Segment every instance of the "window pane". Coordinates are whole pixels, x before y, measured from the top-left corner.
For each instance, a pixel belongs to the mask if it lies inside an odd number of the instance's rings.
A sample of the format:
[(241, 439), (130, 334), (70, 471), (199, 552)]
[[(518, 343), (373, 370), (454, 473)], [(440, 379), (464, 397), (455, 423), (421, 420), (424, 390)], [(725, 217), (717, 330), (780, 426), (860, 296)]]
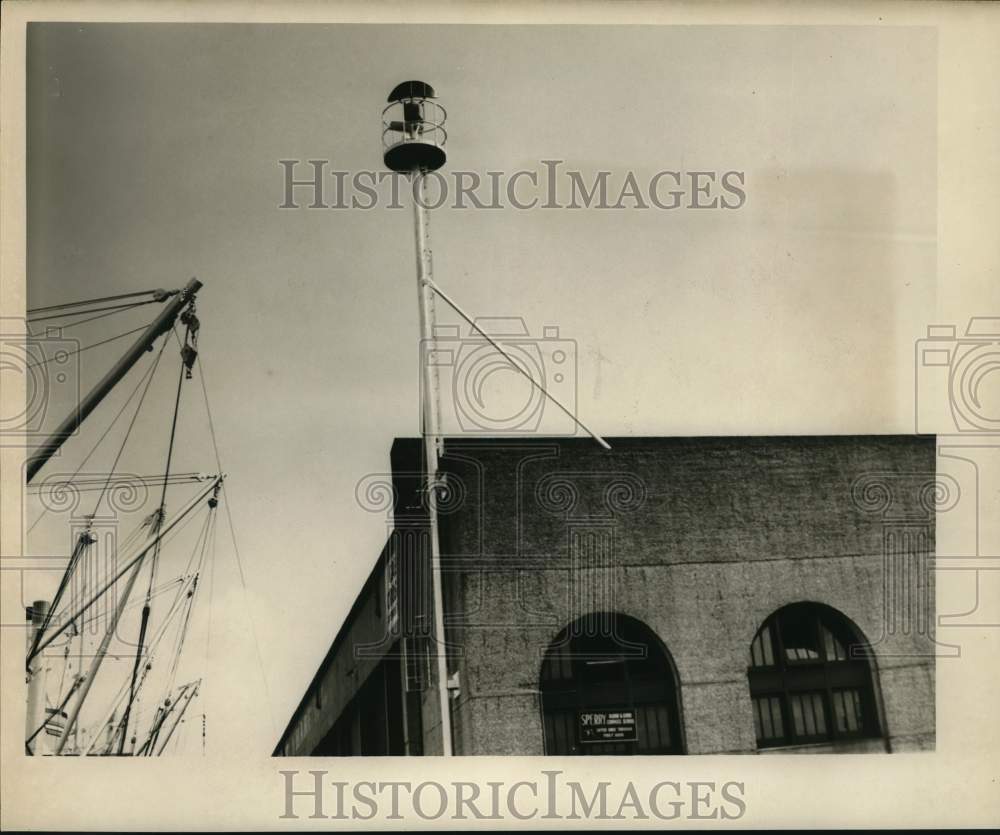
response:
[(860, 691), (851, 689), (837, 691), (833, 693), (837, 732), (845, 733), (854, 733), (860, 731), (862, 727), (860, 699)]
[(814, 721), (811, 701), (811, 697), (806, 696), (802, 698), (802, 711), (806, 736), (816, 736), (816, 727)]
[(826, 725), (822, 694), (816, 693), (792, 693), (790, 699), (795, 733), (797, 737), (808, 738), (822, 737), (826, 735)]
[(849, 730), (858, 731), (862, 729), (862, 717), (860, 691), (853, 690), (849, 692), (851, 699), (851, 705), (852, 709), (848, 714), (848, 724)]
[(851, 645), (864, 646), (864, 636), (857, 636), (848, 620), (831, 609), (817, 604), (798, 603), (785, 606), (764, 622), (751, 644), (751, 664), (748, 673), (758, 746), (782, 744), (811, 743), (840, 736), (877, 735), (881, 733), (877, 717), (867, 714), (874, 702), (872, 675), (864, 660), (850, 660)]
[[(616, 617), (610, 629), (598, 634), (583, 633), (576, 622), (563, 630), (550, 647), (541, 670), (542, 703), (547, 753), (584, 755), (648, 753), (666, 753), (681, 750), (681, 741), (677, 732), (676, 692), (668, 657), (650, 632), (638, 622)], [(621, 710), (627, 708), (634, 713), (634, 725), (627, 740), (586, 737), (581, 736), (580, 710)]]
[(787, 660), (796, 661), (818, 660), (820, 656), (820, 650), (815, 618), (808, 609), (795, 609), (783, 612), (781, 616), (781, 635), (785, 650)]
[(774, 660), (770, 627), (765, 625), (754, 639), (752, 643), (751, 652), (751, 664), (753, 667), (774, 666)]
[(753, 702), (756, 735), (759, 742), (783, 740), (784, 734), (780, 706), (780, 697), (776, 696), (756, 697)]
[(843, 691), (834, 691), (832, 699), (835, 727), (840, 732), (845, 731), (847, 726), (846, 711)]
[(765, 717), (762, 716), (762, 699), (754, 699), (753, 704), (756, 737), (758, 740), (770, 738), (771, 732), (769, 725), (769, 716)]
[(779, 697), (773, 697), (769, 700), (770, 704), (773, 725), (775, 729), (775, 738), (784, 738), (785, 734), (781, 709), (781, 703)]
[(847, 654), (843, 643), (836, 638), (826, 627), (821, 625), (821, 630), (823, 634), (826, 653), (826, 657), (828, 661), (843, 661), (847, 659)]
[(790, 698), (791, 705), (794, 731), (797, 736), (801, 736), (805, 735), (805, 729), (803, 715), (802, 711), (801, 696), (797, 694), (793, 694)]
[(812, 710), (816, 728), (817, 735), (827, 735), (827, 729), (824, 705), (824, 700), (821, 694), (816, 693), (811, 695)]
[(636, 718), (637, 734), (637, 751), (642, 752), (646, 752), (655, 749), (655, 737), (651, 733), (650, 721), (655, 721), (653, 712), (646, 710), (638, 710)]
[(763, 655), (761, 649), (761, 636), (759, 633), (754, 639), (751, 646), (751, 667), (758, 667), (763, 666)]
[(667, 708), (662, 705), (657, 705), (656, 711), (659, 739), (658, 746), (661, 750), (671, 745), (670, 724)]

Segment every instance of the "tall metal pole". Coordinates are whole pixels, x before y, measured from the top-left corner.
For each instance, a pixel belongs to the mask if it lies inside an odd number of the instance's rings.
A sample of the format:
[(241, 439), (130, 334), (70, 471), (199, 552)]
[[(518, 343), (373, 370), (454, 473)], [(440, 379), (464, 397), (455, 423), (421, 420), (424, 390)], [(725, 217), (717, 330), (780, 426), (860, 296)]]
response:
[[(121, 576), (131, 568), (131, 573), (122, 592), (117, 606), (81, 687), (81, 691), (75, 702), (59, 741), (55, 754), (61, 754), (78, 718), (80, 712), (103, 661), (135, 583), (142, 568), (145, 555), (208, 494), (214, 486), (214, 482), (212, 487), (202, 493), (183, 510), (166, 527), (162, 523), (153, 540), (99, 592), (98, 597), (102, 594)], [(38, 653), (60, 633), (59, 629), (34, 651)], [(91, 604), (87, 603), (78, 613), (76, 618)], [(216, 483), (222, 478), (218, 476)], [(97, 598), (91, 598), (91, 603)]]
[[(422, 379), (421, 416), (426, 475), (426, 492), (428, 499), (428, 517), (430, 532), (434, 637), (437, 673), (443, 756), (451, 756), (453, 752), (449, 698), (447, 684), (447, 659), (445, 651), (444, 604), (437, 508), (438, 461), (440, 450), (440, 438), (438, 384), (436, 368), (424, 350), (422, 354)], [(422, 347), (427, 346), (435, 339), (434, 329), (435, 323), (434, 295), (429, 283), (433, 277), (431, 248), (429, 242), (424, 173), (416, 170), (413, 174), (413, 196), (420, 323)]]
[(81, 687), (81, 691), (74, 704), (54, 753), (58, 756), (62, 753), (70, 734), (74, 728), (80, 712), (103, 661), (117, 626), (142, 567), (141, 559), (136, 564), (122, 592), (115, 614), (110, 622), (85, 679)]
[(200, 686), (200, 680), (198, 680), (187, 694), (187, 700), (180, 709), (176, 718), (173, 724), (170, 728), (163, 742), (158, 751), (156, 751), (156, 756), (161, 756), (166, 748), (175, 731), (182, 720), (184, 714), (196, 695)]
[(34, 650), (29, 656), (29, 660), (46, 649), (57, 637), (65, 631), (105, 594), (120, 579), (135, 565), (144, 559), (145, 555), (156, 546), (158, 540), (164, 537), (192, 511), (197, 507), (199, 503), (210, 494), (225, 476), (219, 475), (213, 479), (212, 484), (186, 505), (170, 522), (164, 525), (161, 521), (161, 526), (156, 537), (149, 542), (118, 571), (102, 588), (89, 598), (87, 602), (81, 605), (74, 615), (52, 631)]
[[(40, 753), (46, 738), (44, 732), (38, 737), (39, 741), (31, 748), (32, 738), (36, 734), (39, 727), (43, 727), (46, 721), (45, 710), (45, 666), (48, 660), (39, 653), (29, 662), (27, 672), (27, 696), (25, 740), (30, 753)], [(29, 654), (47, 618), (49, 607), (48, 601), (39, 600), (34, 602), (29, 611), (31, 616), (31, 625), (28, 631), (27, 642)]]
[(107, 373), (91, 390), (81, 402), (29, 458), (27, 465), (27, 482), (31, 481), (48, 460), (56, 453), (67, 438), (71, 436), (101, 401), (125, 375), (135, 363), (160, 335), (171, 328), (177, 315), (194, 297), (203, 284), (196, 278), (192, 278), (183, 290), (174, 297), (157, 317)]
[(50, 605), (46, 603), (47, 611), (41, 623), (34, 631), (34, 636), (29, 646), (27, 656), (29, 663), (34, 656), (45, 631), (49, 624), (53, 613), (57, 610), (75, 568), (85, 549), (96, 541), (87, 529), (78, 536), (78, 538), (59, 586)]

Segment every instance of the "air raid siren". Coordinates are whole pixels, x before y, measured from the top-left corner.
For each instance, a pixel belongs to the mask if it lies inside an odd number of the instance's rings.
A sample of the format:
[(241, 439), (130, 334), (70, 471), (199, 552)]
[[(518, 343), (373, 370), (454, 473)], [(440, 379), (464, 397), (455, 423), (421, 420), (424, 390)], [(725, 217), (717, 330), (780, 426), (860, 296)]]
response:
[(446, 160), (445, 144), (448, 137), (443, 124), (447, 117), (445, 109), (435, 101), (435, 93), (430, 85), (421, 81), (412, 80), (399, 83), (387, 97), (388, 104), (382, 112), (383, 131), (382, 135), (384, 164), (391, 170), (404, 173), (435, 170), (443, 166)]

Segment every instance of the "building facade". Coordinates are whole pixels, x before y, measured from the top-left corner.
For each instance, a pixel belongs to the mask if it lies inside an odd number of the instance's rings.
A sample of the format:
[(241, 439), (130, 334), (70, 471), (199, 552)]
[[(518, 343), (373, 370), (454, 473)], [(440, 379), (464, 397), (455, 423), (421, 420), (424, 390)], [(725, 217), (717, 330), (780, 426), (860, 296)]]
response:
[(370, 476), (358, 485), (358, 500), (387, 521), (387, 544), (274, 751), (275, 755), (440, 755), (442, 740), (435, 653), (445, 652), (454, 754), (473, 755), (887, 752), (932, 749), (935, 740), (932, 558), (934, 554), (935, 438), (928, 436), (832, 436), (816, 437), (610, 439), (610, 452), (584, 438), (458, 439), (446, 441), (441, 462), (443, 485), (438, 497), (446, 646), (433, 641), (428, 528), (419, 439), (396, 439), (391, 452), (392, 473)]

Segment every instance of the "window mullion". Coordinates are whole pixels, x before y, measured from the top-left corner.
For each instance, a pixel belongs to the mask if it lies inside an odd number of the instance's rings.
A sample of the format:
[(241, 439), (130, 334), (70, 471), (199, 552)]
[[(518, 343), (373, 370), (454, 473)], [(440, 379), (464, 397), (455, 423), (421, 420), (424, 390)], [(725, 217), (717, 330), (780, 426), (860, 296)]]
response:
[[(827, 656), (824, 632), (825, 627), (818, 612), (814, 619), (818, 643), (822, 660), (822, 672), (824, 684), (822, 708), (824, 712), (828, 738), (835, 741), (838, 737), (835, 714), (833, 707), (833, 695), (830, 671), (831, 659)], [(835, 634), (831, 631), (831, 641), (835, 639)]]
[(795, 744), (797, 740), (794, 725), (790, 694), (790, 684), (788, 678), (787, 658), (780, 612), (774, 614), (773, 625), (773, 642), (777, 651), (775, 658), (776, 664), (780, 674), (781, 686), (779, 701), (785, 733), (785, 741), (789, 744)]

